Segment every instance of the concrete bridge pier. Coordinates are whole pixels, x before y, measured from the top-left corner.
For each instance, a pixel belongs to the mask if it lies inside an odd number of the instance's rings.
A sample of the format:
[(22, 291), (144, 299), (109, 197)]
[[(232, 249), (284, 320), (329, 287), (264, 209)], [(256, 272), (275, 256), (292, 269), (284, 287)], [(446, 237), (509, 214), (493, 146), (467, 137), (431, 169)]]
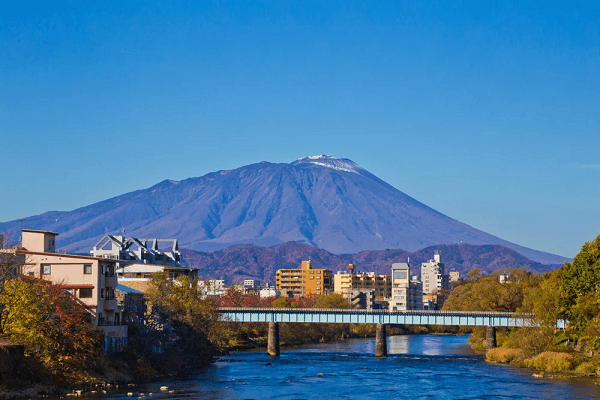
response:
[(486, 350), (492, 349), (496, 347), (497, 343), (496, 342), (496, 328), (493, 326), (487, 326), (486, 333)]
[(267, 351), (269, 356), (280, 356), (279, 330), (279, 326), (278, 322), (269, 322), (268, 331), (268, 342)]
[(375, 353), (376, 357), (383, 357), (387, 356), (387, 345), (386, 324), (377, 324), (376, 329), (376, 346)]

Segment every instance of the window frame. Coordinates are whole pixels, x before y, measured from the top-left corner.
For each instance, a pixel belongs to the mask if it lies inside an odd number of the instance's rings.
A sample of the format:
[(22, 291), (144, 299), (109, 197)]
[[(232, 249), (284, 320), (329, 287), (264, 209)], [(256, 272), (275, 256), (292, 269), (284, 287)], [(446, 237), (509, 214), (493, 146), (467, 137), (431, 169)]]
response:
[[(91, 275), (93, 270), (92, 264), (84, 264), (83, 267), (83, 274), (86, 275)], [(88, 270), (89, 268), (89, 272), (87, 272)]]

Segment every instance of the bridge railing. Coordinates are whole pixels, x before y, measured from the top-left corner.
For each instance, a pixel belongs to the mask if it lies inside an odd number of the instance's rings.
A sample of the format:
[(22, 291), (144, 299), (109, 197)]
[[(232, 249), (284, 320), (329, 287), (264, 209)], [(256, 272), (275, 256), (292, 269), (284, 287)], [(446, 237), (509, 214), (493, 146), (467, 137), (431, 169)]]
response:
[(219, 312), (233, 312), (286, 313), (309, 314), (358, 314), (381, 315), (419, 315), (460, 316), (475, 316), (498, 317), (534, 319), (534, 314), (528, 313), (502, 312), (478, 311), (455, 311), (433, 310), (414, 310), (400, 311), (357, 309), (343, 309), (321, 308), (294, 308), (248, 307), (218, 307)]

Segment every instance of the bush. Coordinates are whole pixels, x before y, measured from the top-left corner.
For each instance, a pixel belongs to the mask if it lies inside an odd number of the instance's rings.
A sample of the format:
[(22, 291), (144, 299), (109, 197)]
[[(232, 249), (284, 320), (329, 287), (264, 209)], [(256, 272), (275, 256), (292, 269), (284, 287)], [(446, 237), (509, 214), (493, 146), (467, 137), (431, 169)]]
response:
[(502, 348), (495, 348), (487, 351), (486, 356), (486, 360), (490, 362), (498, 363), (502, 363), (509, 364), (514, 360), (520, 357), (521, 353), (520, 349)]
[(600, 373), (598, 363), (591, 361), (587, 361), (578, 365), (575, 369), (575, 371), (586, 374), (597, 374), (599, 371)]
[(567, 353), (548, 352), (544, 352), (536, 356), (525, 360), (525, 365), (529, 368), (550, 372), (563, 372), (572, 369), (573, 365), (573, 361), (571, 355)]
[(524, 357), (532, 357), (545, 351), (551, 346), (554, 340), (554, 335), (552, 330), (545, 327), (538, 328), (516, 328), (512, 334), (504, 344), (507, 347), (521, 349)]

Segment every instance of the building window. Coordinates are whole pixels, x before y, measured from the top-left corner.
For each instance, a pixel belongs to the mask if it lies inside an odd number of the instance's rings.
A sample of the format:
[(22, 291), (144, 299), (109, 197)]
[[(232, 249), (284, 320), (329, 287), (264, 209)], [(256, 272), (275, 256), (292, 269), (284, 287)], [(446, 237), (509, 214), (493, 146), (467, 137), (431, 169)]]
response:
[(50, 275), (51, 273), (51, 265), (47, 264), (43, 264), (42, 267), (42, 274), (45, 275)]
[(393, 276), (394, 279), (406, 279), (407, 277), (407, 272), (405, 271), (394, 271)]
[(314, 279), (314, 276), (310, 276), (310, 279)]
[(92, 298), (92, 289), (90, 288), (83, 288), (79, 289), (79, 298)]
[(104, 298), (104, 289), (101, 289), (100, 296), (102, 298)]
[(92, 265), (90, 264), (85, 264), (83, 270), (84, 268), (83, 273), (86, 274), (92, 274)]

